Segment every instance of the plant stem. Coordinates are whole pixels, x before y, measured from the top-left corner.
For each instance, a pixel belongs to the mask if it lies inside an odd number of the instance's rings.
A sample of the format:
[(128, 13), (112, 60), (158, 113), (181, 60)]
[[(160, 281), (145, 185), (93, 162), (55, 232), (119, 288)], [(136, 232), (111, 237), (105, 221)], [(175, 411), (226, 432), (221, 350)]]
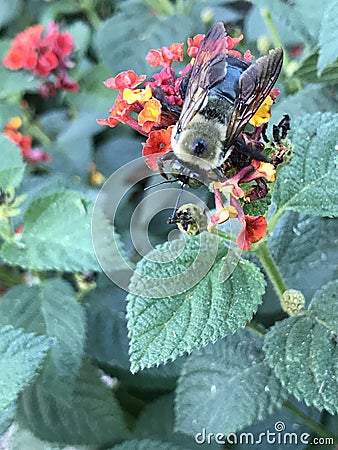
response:
[(284, 207), (277, 209), (273, 214), (269, 220), (268, 228), (267, 231), (266, 235), (268, 238), (272, 232), (276, 224), (281, 217), (285, 212), (286, 208)]
[(287, 288), (283, 279), (276, 264), (269, 251), (266, 241), (262, 242), (256, 249), (255, 252), (260, 260), (260, 261), (275, 289), (279, 297), (282, 298), (283, 293), (287, 290)]
[(100, 26), (101, 22), (100, 18), (93, 7), (93, 2), (86, 0), (82, 0), (81, 2), (80, 0), (80, 5), (84, 13), (86, 14), (88, 21), (92, 26), (96, 31)]
[(265, 8), (261, 8), (261, 14), (271, 35), (271, 36), (274, 46), (282, 48), (284, 52), (284, 64), (285, 68), (289, 65), (290, 61), (287, 52), (286, 52), (281, 39), (278, 31), (272, 19), (271, 14), (269, 10)]
[(226, 240), (235, 242), (235, 240), (236, 240), (234, 236), (226, 232), (219, 230), (215, 228), (215, 229), (211, 231), (211, 234), (213, 234), (223, 239), (227, 239)]
[(33, 123), (32, 123), (28, 125), (28, 130), (29, 134), (33, 136), (36, 139), (41, 142), (43, 146), (48, 146), (50, 145), (52, 141), (51, 140), (42, 130), (37, 124)]
[(304, 424), (318, 435), (322, 437), (330, 437), (334, 438), (335, 441), (338, 441), (338, 436), (334, 434), (324, 426), (308, 416), (304, 413), (298, 408), (290, 402), (288, 401), (287, 400), (284, 404), (284, 408), (285, 407), (298, 417), (301, 418)]
[(184, 13), (184, 0), (176, 0), (176, 8), (179, 15), (183, 15)]

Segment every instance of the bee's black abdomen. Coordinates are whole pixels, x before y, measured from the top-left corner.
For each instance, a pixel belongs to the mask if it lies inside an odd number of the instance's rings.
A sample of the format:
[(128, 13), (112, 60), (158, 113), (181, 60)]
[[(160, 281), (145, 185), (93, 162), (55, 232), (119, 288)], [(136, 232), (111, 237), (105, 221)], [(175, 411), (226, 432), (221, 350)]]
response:
[(226, 101), (233, 105), (235, 101), (239, 94), (240, 89), (239, 86), (239, 81), (240, 77), (245, 70), (251, 65), (246, 62), (234, 57), (228, 56), (227, 61), (227, 70), (224, 79), (215, 85), (210, 89), (208, 97), (211, 98), (221, 99)]

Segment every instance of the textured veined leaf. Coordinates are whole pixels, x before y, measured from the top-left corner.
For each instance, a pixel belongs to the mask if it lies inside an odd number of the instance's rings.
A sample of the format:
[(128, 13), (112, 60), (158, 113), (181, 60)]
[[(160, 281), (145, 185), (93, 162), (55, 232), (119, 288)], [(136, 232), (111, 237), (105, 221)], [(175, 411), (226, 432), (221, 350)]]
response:
[(280, 407), (286, 396), (283, 388), (273, 372), (265, 362), (262, 348), (263, 338), (250, 329), (238, 330), (234, 335), (229, 336), (195, 353), (188, 358), (183, 368), (178, 384), (175, 403), (176, 413), (176, 429), (193, 436), (204, 429), (215, 434), (219, 432), (227, 434), (236, 432), (256, 422), (264, 419)]
[(338, 216), (338, 186), (337, 182), (338, 170), (333, 160), (337, 152), (336, 148), (338, 140), (338, 115), (329, 113), (317, 113), (310, 115), (305, 115), (295, 119), (292, 124), (292, 130), (290, 137), (294, 145), (294, 155), (290, 164), (280, 170), (273, 193), (272, 201), (283, 211), (289, 209), (302, 213), (320, 216)]
[(68, 398), (71, 394), (81, 363), (85, 337), (85, 317), (83, 308), (75, 298), (75, 294), (69, 284), (59, 279), (51, 279), (38, 285), (30, 287), (26, 285), (14, 287), (4, 295), (0, 304), (0, 326), (7, 323), (17, 328), (22, 328), (27, 332), (46, 335), (55, 339), (55, 342), (41, 372), (41, 377), (47, 390), (56, 396)]
[(91, 445), (102, 446), (128, 438), (129, 434), (125, 425), (122, 411), (111, 390), (100, 380), (96, 369), (85, 361), (76, 383), (71, 403), (66, 403), (48, 393), (43, 386), (37, 382), (27, 388), (19, 399), (17, 410), (17, 421), (25, 428), (29, 429), (34, 435), (43, 440), (71, 445)]
[(27, 209), (24, 218), (24, 226), (20, 241), (16, 243), (5, 243), (2, 248), (1, 257), (9, 264), (31, 269), (46, 270), (84, 271), (99, 270), (99, 266), (96, 260), (92, 245), (90, 227), (92, 206), (89, 202), (81, 198), (77, 192), (65, 191), (42, 197), (34, 200)]
[(265, 280), (259, 269), (254, 265), (241, 259), (232, 273), (223, 283), (219, 281), (227, 261), (228, 247), (216, 237), (208, 234), (203, 234), (185, 242), (177, 241), (161, 245), (147, 255), (137, 266), (129, 288), (132, 293), (128, 294), (127, 314), (130, 343), (131, 370), (135, 371), (174, 359), (186, 352), (190, 352), (197, 347), (204, 346), (244, 326), (251, 318), (261, 301), (265, 288)]
[(0, 329), (0, 411), (8, 407), (16, 399), (19, 394), (32, 380), (36, 375), (53, 341), (45, 336), (37, 336), (32, 333), (24, 333), (22, 329), (15, 329), (10, 326), (5, 326)]
[(338, 284), (338, 280), (327, 284), (316, 293), (307, 311), (301, 314), (284, 320), (274, 325), (266, 335), (264, 347), (267, 362), (288, 391), (300, 400), (304, 400), (306, 404), (314, 406), (320, 410), (326, 410), (333, 414), (338, 413)]

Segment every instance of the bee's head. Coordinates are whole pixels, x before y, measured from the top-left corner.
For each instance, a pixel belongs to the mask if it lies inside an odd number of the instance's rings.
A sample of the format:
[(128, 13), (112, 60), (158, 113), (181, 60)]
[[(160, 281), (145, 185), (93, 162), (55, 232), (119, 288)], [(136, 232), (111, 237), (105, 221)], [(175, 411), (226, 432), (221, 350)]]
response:
[(201, 137), (197, 138), (195, 138), (193, 144), (193, 151), (195, 155), (199, 157), (200, 156), (207, 150), (208, 144), (207, 140)]
[(181, 161), (200, 166), (203, 169), (208, 170), (217, 167), (221, 164), (223, 155), (223, 136), (222, 129), (213, 122), (200, 117), (199, 120), (194, 120), (175, 138), (173, 140), (172, 144), (173, 150), (176, 155)]

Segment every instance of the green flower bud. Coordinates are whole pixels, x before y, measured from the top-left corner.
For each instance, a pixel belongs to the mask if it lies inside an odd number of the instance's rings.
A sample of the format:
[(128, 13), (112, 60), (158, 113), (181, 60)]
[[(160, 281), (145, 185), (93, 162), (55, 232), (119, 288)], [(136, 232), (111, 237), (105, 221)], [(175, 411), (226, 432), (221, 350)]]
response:
[(201, 18), (204, 23), (212, 23), (214, 20), (215, 16), (214, 11), (210, 8), (204, 8), (201, 12)]
[(257, 43), (257, 47), (261, 54), (267, 54), (271, 48), (272, 47), (272, 43), (269, 37), (267, 36), (262, 36), (258, 38)]
[(303, 311), (305, 304), (305, 300), (304, 296), (300, 291), (292, 289), (288, 289), (290, 290), (287, 290), (283, 293), (281, 301), (281, 305), (284, 311), (290, 316), (296, 315)]
[(179, 230), (189, 235), (190, 236), (194, 236), (202, 232), (207, 230), (207, 223), (208, 219), (204, 209), (197, 205), (193, 204), (187, 204), (180, 207), (177, 211), (174, 217), (170, 218), (170, 223), (177, 223)]

